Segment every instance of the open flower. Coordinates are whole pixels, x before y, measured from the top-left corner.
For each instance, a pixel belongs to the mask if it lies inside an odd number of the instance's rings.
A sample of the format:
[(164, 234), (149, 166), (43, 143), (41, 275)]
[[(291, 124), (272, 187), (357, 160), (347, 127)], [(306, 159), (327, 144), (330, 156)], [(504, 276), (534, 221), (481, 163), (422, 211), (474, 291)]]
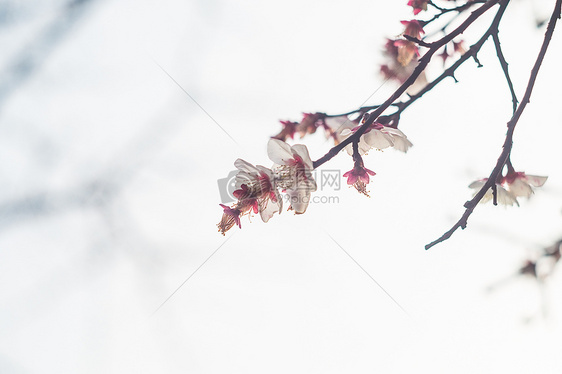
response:
[(301, 144), (291, 146), (284, 142), (277, 139), (270, 139), (268, 143), (268, 156), (275, 164), (273, 168), (274, 177), (276, 185), (289, 195), (291, 208), (298, 214), (302, 214), (306, 211), (310, 198), (311, 193), (317, 190), (316, 183), (312, 175), (313, 165), (306, 146)]
[(353, 169), (343, 174), (342, 176), (347, 178), (347, 184), (352, 185), (356, 188), (358, 192), (362, 193), (369, 197), (367, 189), (366, 191), (366, 186), (370, 181), (369, 175), (374, 176), (376, 173), (368, 169), (363, 166), (355, 166)]
[[(510, 206), (516, 205), (519, 206), (517, 199), (514, 195), (500, 184), (496, 183), (497, 202), (503, 205)], [(474, 195), (476, 195), (484, 185), (487, 180), (487, 178), (475, 181), (470, 184), (469, 187), (475, 190)], [(480, 201), (480, 203), (485, 203), (493, 199), (493, 193), (492, 189), (488, 189), (483, 197)]]
[[(540, 187), (544, 185), (548, 177), (531, 175), (527, 175), (523, 172), (510, 171), (496, 183), (497, 197), (498, 203), (511, 206), (514, 205), (520, 206), (517, 200), (518, 197), (530, 197), (534, 192), (533, 187)], [(487, 180), (488, 179), (481, 179), (470, 184), (469, 187), (475, 189), (475, 194), (483, 187)], [(480, 202), (483, 203), (490, 201), (493, 197), (492, 189), (489, 189)]]
[(282, 200), (278, 190), (275, 185), (272, 170), (259, 165), (255, 166), (241, 159), (236, 159), (235, 164), (236, 168), (239, 170), (235, 180), (236, 189), (232, 194), (238, 199), (232, 208), (226, 206), (221, 204), (224, 210), (221, 222), (217, 225), (222, 235), (236, 224), (240, 227), (240, 217), (247, 214), (250, 215), (259, 213), (263, 222), (268, 222), (274, 213), (282, 211)]
[(263, 222), (268, 222), (275, 212), (280, 212), (282, 208), (282, 200), (274, 181), (272, 170), (260, 165), (255, 166), (241, 159), (237, 159), (234, 164), (239, 171), (236, 177), (236, 185), (237, 189), (232, 193), (238, 200), (238, 204), (239, 208), (244, 214), (252, 209), (254, 213), (260, 213)]
[[(401, 131), (395, 128), (386, 126), (375, 122), (369, 126), (369, 127), (361, 137), (358, 146), (360, 155), (366, 154), (369, 150), (373, 148), (381, 150), (391, 147), (403, 152), (406, 152), (413, 144), (408, 140), (406, 135)], [(345, 128), (340, 134), (346, 138), (356, 132), (360, 128), (358, 126), (350, 130)], [(353, 150), (352, 145), (350, 142), (346, 147), (348, 154), (353, 155)]]

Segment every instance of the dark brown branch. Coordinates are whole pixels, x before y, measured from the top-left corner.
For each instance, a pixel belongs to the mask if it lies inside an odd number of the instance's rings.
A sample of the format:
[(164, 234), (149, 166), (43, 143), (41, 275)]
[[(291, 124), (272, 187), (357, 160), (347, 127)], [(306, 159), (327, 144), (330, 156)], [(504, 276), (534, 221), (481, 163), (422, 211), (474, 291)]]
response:
[[(396, 107), (399, 109), (393, 114), (399, 114), (420, 98), (425, 94), (430, 91), (442, 81), (448, 77), (450, 77), (456, 80), (454, 73), (462, 64), (472, 57), (475, 58), (484, 44), (497, 28), (509, 1), (500, 4), (501, 8), (496, 15), (490, 27), (478, 41), (474, 44), (453, 64), (445, 70), (439, 76), (429, 83), (422, 89), (414, 95), (409, 95), (409, 99), (407, 101), (390, 104)], [(374, 105), (372, 106), (365, 106), (342, 114), (326, 115), (326, 117), (332, 117), (347, 116), (356, 113), (365, 113), (380, 107), (382, 105)]]
[(442, 16), (448, 13), (456, 11), (457, 11), (459, 15), (461, 13), (465, 10), (474, 5), (478, 3), (484, 3), (487, 1), (485, 0), (478, 0), (474, 1), (470, 1), (454, 8), (443, 8), (438, 6), (432, 2), (427, 3), (437, 9), (440, 13), (436, 14), (430, 19), (426, 21), (422, 21), (423, 25), (425, 26), (438, 19)]
[(497, 29), (509, 2), (509, 0), (501, 2), (499, 9), (490, 26), (488, 29), (478, 41), (470, 47), (468, 51), (464, 54), (452, 65), (448, 68), (438, 77), (424, 87), (424, 88), (414, 95), (411, 95), (408, 101), (394, 104), (400, 109), (395, 113), (401, 113), (412, 104), (419, 99), (426, 93), (430, 91), (443, 80), (448, 77), (452, 77), (456, 81), (454, 74), (457, 69), (466, 61), (472, 57), (477, 59), (477, 54), (489, 37)]
[(553, 34), (557, 20), (561, 14), (562, 0), (557, 0), (555, 7), (548, 24), (543, 43), (534, 65), (531, 71), (529, 81), (521, 103), (507, 124), (508, 129), (502, 152), (499, 157), (497, 163), (485, 184), (472, 200), (467, 201), (463, 206), (467, 209), (460, 219), (450, 230), (445, 233), (438, 239), (424, 246), (426, 250), (450, 238), (459, 227), (463, 229), (466, 228), (468, 218), (489, 189), (496, 183), (497, 178), (503, 169), (510, 155), (513, 141), (513, 134), (518, 121), (527, 105), (530, 101), (530, 97), (540, 69)]
[(513, 113), (515, 113), (517, 109), (518, 101), (508, 69), (508, 64), (501, 48), (501, 44), (499, 38), (499, 31), (497, 28), (492, 35), (497, 55), (509, 88), (512, 100), (513, 106)]
[(421, 46), (426, 47), (431, 47), (431, 44), (417, 38), (413, 37), (409, 35), (403, 35), (403, 37), (407, 40), (415, 43)]
[(432, 43), (429, 49), (420, 60), (414, 71), (406, 81), (382, 104), (373, 112), (370, 115), (367, 121), (352, 135), (330, 150), (323, 156), (319, 159), (313, 162), (313, 167), (317, 168), (338, 154), (346, 145), (359, 138), (376, 119), (405, 92), (416, 80), (425, 69), (431, 60), (432, 56), (442, 47), (451, 41), (457, 36), (461, 34), (477, 19), (492, 7), (500, 2), (500, 0), (490, 0), (471, 13), (463, 23), (450, 33), (439, 40)]

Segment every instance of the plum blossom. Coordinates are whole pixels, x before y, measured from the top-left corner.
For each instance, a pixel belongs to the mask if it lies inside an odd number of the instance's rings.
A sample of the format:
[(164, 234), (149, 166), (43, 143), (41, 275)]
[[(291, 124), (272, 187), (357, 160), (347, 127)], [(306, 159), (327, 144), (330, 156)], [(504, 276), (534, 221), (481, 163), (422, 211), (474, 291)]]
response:
[(415, 56), (417, 60), (419, 56), (419, 49), (415, 43), (407, 40), (399, 39), (394, 42), (394, 44), (397, 48), (398, 54), (396, 58), (399, 63), (404, 67), (408, 66), (413, 60)]
[(327, 117), (325, 120), (326, 125), (330, 128), (330, 135), (334, 140), (335, 145), (337, 145), (347, 137), (342, 135), (343, 130), (351, 130), (359, 125), (359, 120), (352, 120), (345, 116), (339, 116), (335, 117)]
[(414, 15), (416, 15), (422, 11), (423, 10), (427, 10), (427, 6), (429, 2), (429, 0), (409, 0), (407, 4), (408, 6), (412, 6)]
[(421, 38), (421, 35), (425, 33), (423, 29), (423, 27), (418, 20), (413, 20), (409, 21), (401, 21), (401, 24), (405, 26), (405, 30), (402, 34), (406, 35), (419, 39)]
[(255, 166), (241, 159), (237, 159), (234, 164), (239, 171), (236, 177), (236, 186), (240, 188), (236, 190), (232, 193), (238, 200), (240, 204), (245, 205), (244, 202), (247, 201), (247, 204), (252, 206), (254, 213), (259, 212), (263, 222), (268, 222), (275, 212), (280, 212), (282, 208), (282, 200), (278, 190), (275, 185), (273, 174), (272, 170), (260, 165)]
[[(381, 65), (380, 72), (387, 79), (391, 79), (396, 80), (401, 83), (404, 83), (411, 75), (414, 71), (417, 64), (419, 53), (416, 46), (414, 44), (415, 50), (411, 48), (413, 45), (403, 44), (407, 40), (399, 40), (387, 39), (383, 53), (387, 62)], [(419, 92), (427, 83), (425, 72), (422, 72), (411, 87), (409, 87), (407, 93), (412, 94)], [(408, 63), (404, 64), (407, 61), (408, 59)]]
[(259, 213), (263, 222), (268, 222), (274, 213), (282, 211), (282, 200), (278, 190), (275, 185), (272, 170), (259, 165), (255, 166), (241, 159), (237, 159), (234, 164), (238, 171), (235, 181), (236, 189), (233, 194), (238, 200), (232, 208), (220, 204), (224, 210), (221, 222), (217, 225), (222, 235), (236, 224), (240, 227), (240, 216), (255, 214)]
[(317, 190), (316, 183), (312, 175), (313, 165), (306, 146), (301, 144), (291, 146), (284, 142), (277, 139), (270, 139), (268, 143), (268, 157), (276, 164), (272, 167), (276, 185), (289, 195), (290, 201), (290, 209), (294, 210), (296, 214), (301, 214), (306, 211), (310, 198), (311, 193)]
[(358, 192), (362, 193), (369, 197), (367, 189), (366, 191), (366, 186), (370, 181), (369, 175), (373, 176), (377, 173), (368, 169), (361, 165), (356, 165), (353, 169), (343, 174), (343, 177), (347, 177), (347, 184), (352, 185), (356, 188)]
[(530, 197), (534, 192), (533, 187), (542, 187), (548, 178), (549, 177), (543, 176), (527, 175), (523, 172), (509, 172), (506, 176), (502, 178), (502, 184), (506, 185), (508, 190), (516, 197)]
[(271, 137), (281, 140), (285, 141), (289, 138), (293, 139), (299, 123), (290, 121), (280, 121), (280, 122), (283, 127), (280, 133)]
[[(360, 155), (366, 154), (369, 150), (373, 148), (381, 150), (391, 147), (403, 152), (407, 152), (409, 148), (413, 145), (407, 138), (407, 137), (403, 132), (396, 128), (386, 126), (375, 122), (369, 126), (369, 127), (361, 137), (358, 146)], [(346, 138), (350, 136), (358, 130), (360, 126), (358, 126), (350, 130), (345, 128), (340, 134)], [(346, 149), (349, 155), (353, 154), (352, 144), (351, 143), (346, 146)]]
[[(514, 195), (500, 184), (496, 183), (497, 202), (503, 205), (510, 206), (516, 205), (519, 206), (517, 199)], [(475, 181), (470, 184), (469, 187), (475, 190), (474, 194), (475, 196), (485, 184), (487, 180), (487, 178)], [(480, 203), (485, 203), (493, 199), (493, 193), (492, 189), (488, 189), (483, 197), (480, 201)]]
[(296, 125), (296, 130), (299, 134), (301, 138), (308, 134), (312, 134), (316, 132), (317, 128), (322, 125), (325, 115), (324, 113), (303, 113), (303, 118), (301, 122)]
[[(544, 185), (548, 177), (544, 176), (527, 175), (523, 172), (517, 172), (513, 171), (510, 171), (496, 183), (497, 195), (497, 200), (500, 204), (512, 206), (515, 205), (519, 206), (518, 197), (530, 197), (534, 192), (533, 187), (540, 187)], [(488, 179), (481, 179), (470, 184), (469, 187), (475, 189), (475, 194), (483, 187), (487, 180)], [(490, 188), (486, 193), (480, 202), (484, 203), (489, 201), (493, 198), (493, 194)]]
[(231, 228), (236, 224), (241, 229), (240, 214), (240, 210), (231, 208), (223, 204), (219, 204), (224, 210), (222, 218), (219, 224), (217, 224), (219, 231), (224, 236), (226, 231), (227, 231)]

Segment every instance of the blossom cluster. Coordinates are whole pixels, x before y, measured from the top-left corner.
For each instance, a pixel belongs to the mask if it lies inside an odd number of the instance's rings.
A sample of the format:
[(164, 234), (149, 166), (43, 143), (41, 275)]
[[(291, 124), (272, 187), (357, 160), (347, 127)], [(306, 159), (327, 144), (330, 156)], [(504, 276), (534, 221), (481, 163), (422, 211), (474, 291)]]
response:
[[(289, 209), (300, 215), (306, 211), (312, 192), (316, 191), (316, 183), (312, 175), (313, 168), (323, 164), (345, 149), (353, 161), (353, 168), (342, 175), (353, 188), (368, 197), (367, 185), (376, 173), (365, 166), (363, 157), (374, 149), (380, 151), (391, 148), (405, 153), (414, 145), (397, 126), (403, 111), (450, 75), (454, 79), (454, 71), (471, 56), (479, 64), (477, 54), (484, 43), (492, 36), (511, 91), (515, 113), (518, 101), (515, 95), (497, 36), (499, 23), (508, 3), (497, 0), (482, 1), (466, 0), (440, 0), (454, 5), (444, 6), (437, 0), (410, 0), (406, 3), (417, 17), (429, 16), (424, 19), (411, 19), (401, 21), (403, 29), (399, 36), (386, 39), (383, 53), (385, 60), (379, 70), (387, 80), (396, 80), (402, 85), (382, 105), (364, 106), (343, 114), (330, 115), (321, 112), (305, 113), (300, 121), (282, 120), (282, 130), (270, 139), (268, 146), (268, 156), (274, 164), (271, 168), (253, 165), (241, 159), (236, 160), (235, 165), (238, 170), (235, 183), (236, 189), (233, 194), (237, 201), (230, 206), (221, 204), (224, 212), (217, 228), (223, 235), (235, 225), (241, 227), (241, 216), (259, 214), (265, 223), (276, 213), (281, 213), (283, 206), (281, 194), (286, 194), (290, 199)], [(510, 161), (511, 147), (507, 147), (507, 158), (501, 157), (489, 178), (494, 179), (494, 184), (483, 178), (474, 182), (468, 187), (476, 190), (474, 199), (467, 203), (465, 216), (449, 231), (437, 240), (427, 245), (426, 249), (446, 239), (457, 229), (466, 227), (466, 219), (472, 212), (473, 204), (491, 201), (510, 206), (519, 205), (518, 197), (531, 197), (535, 188), (542, 187), (548, 178), (515, 171)], [(294, 141), (297, 134), (300, 138), (323, 131), (327, 139), (332, 139), (335, 147), (313, 163), (305, 145), (299, 144), (291, 146), (286, 141)], [(495, 5), (499, 7), (490, 27), (477, 42), (467, 49), (463, 40), (459, 38), (472, 23)], [(429, 84), (424, 71), (433, 61), (432, 57), (441, 57), (444, 71)], [(446, 14), (452, 15), (447, 22), (439, 19)], [(430, 31), (428, 25), (434, 26), (438, 19), (441, 24)], [(454, 57), (456, 61), (445, 68), (449, 59)], [(443, 38), (434, 38), (435, 34), (444, 34)], [(460, 24), (454, 21), (466, 16)], [(467, 11), (479, 3), (478, 9)], [(523, 107), (529, 100), (521, 100)], [(486, 188), (482, 198), (479, 192)], [(507, 165), (505, 176), (502, 171)], [(391, 113), (390, 108), (397, 109)]]
[(311, 173), (313, 166), (307, 147), (301, 144), (291, 146), (278, 139), (270, 139), (268, 146), (268, 156), (274, 163), (271, 169), (260, 165), (255, 166), (241, 159), (237, 159), (234, 164), (238, 171), (235, 181), (236, 189), (232, 194), (237, 198), (237, 202), (230, 207), (222, 204), (223, 212), (221, 220), (217, 225), (220, 233), (224, 234), (235, 225), (241, 228), (241, 216), (259, 213), (263, 222), (267, 222), (276, 213), (281, 213), (282, 207), (281, 191), (287, 194), (290, 198), (290, 205), (289, 210), (294, 210), (297, 215), (306, 212), (311, 192), (316, 191), (316, 183)]
[[(400, 21), (404, 28), (403, 32), (396, 38), (388, 38), (384, 44), (383, 53), (385, 61), (380, 67), (381, 74), (387, 79), (395, 80), (402, 84), (410, 77), (418, 63), (420, 56), (420, 48), (419, 44), (423, 42), (423, 36), (425, 33), (424, 27), (436, 18), (434, 18), (429, 21), (414, 19)], [(439, 55), (445, 64), (447, 59), (456, 54), (463, 55), (466, 51), (463, 40), (454, 40), (443, 47)], [(417, 16), (420, 12), (428, 10), (428, 4), (434, 4), (427, 0), (411, 0), (406, 4), (412, 7), (414, 16)], [(419, 76), (414, 84), (409, 89), (409, 93), (414, 94), (416, 93), (427, 84), (427, 79), (424, 71)]]

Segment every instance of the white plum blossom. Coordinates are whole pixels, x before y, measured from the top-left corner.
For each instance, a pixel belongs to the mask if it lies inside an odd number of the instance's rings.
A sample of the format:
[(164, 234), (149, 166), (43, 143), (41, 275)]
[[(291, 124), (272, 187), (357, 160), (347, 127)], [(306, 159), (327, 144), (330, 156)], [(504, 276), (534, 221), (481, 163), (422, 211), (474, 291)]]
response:
[(232, 194), (240, 200), (247, 199), (254, 200), (254, 214), (256, 206), (264, 223), (268, 222), (275, 212), (281, 212), (282, 206), (282, 200), (278, 190), (275, 185), (272, 170), (260, 165), (255, 166), (241, 159), (237, 159), (234, 164), (239, 171), (235, 181), (237, 189)]
[[(519, 206), (516, 196), (509, 191), (504, 188), (501, 184), (496, 184), (497, 198), (497, 202), (502, 205), (511, 206), (515, 205)], [(487, 179), (482, 179), (472, 182), (469, 186), (469, 188), (475, 189), (474, 195), (476, 195), (485, 184), (487, 181)], [(492, 189), (488, 189), (483, 197), (480, 201), (480, 203), (485, 203), (493, 199), (493, 193)]]
[(268, 145), (268, 156), (275, 164), (272, 169), (274, 174), (275, 184), (289, 195), (291, 207), (297, 214), (301, 214), (306, 211), (310, 198), (311, 193), (317, 190), (316, 183), (312, 175), (313, 165), (306, 146), (301, 144), (291, 146), (284, 142), (278, 139), (270, 139)]
[(259, 165), (255, 166), (241, 159), (235, 160), (235, 166), (238, 170), (235, 181), (236, 190), (232, 194), (239, 200), (231, 207), (220, 204), (223, 208), (223, 215), (221, 221), (217, 224), (219, 231), (223, 234), (235, 225), (241, 226), (240, 221), (240, 217), (247, 214), (250, 215), (259, 213), (263, 222), (268, 222), (275, 212), (281, 212), (282, 206), (282, 200), (278, 190), (275, 185), (272, 170)]
[[(497, 197), (497, 202), (503, 205), (511, 206), (515, 205), (519, 206), (518, 197), (530, 197), (534, 192), (533, 187), (540, 187), (544, 185), (548, 177), (531, 175), (527, 175), (523, 172), (510, 171), (503, 177), (496, 183)], [(487, 180), (488, 179), (481, 179), (470, 184), (469, 187), (475, 190), (474, 196), (483, 187)], [(493, 194), (490, 188), (479, 203), (485, 203), (493, 199)]]
[[(406, 153), (413, 144), (408, 140), (406, 135), (399, 129), (382, 125), (378, 123), (373, 123), (360, 138), (358, 145), (358, 148), (360, 155), (366, 154), (369, 150), (373, 148), (381, 150), (391, 147)], [(345, 129), (340, 133), (345, 138), (349, 137), (359, 129), (359, 125), (351, 130)], [(349, 155), (353, 155), (353, 148), (351, 143), (346, 146), (346, 149)]]

